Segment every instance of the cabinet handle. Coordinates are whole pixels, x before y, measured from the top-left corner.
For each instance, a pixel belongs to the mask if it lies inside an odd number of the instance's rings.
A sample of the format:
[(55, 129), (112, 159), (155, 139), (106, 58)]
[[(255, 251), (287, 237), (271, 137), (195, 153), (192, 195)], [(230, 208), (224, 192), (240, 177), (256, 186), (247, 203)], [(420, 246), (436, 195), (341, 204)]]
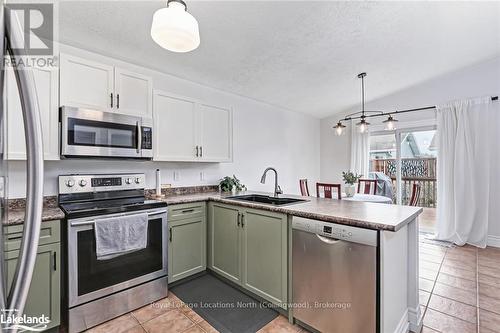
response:
[(244, 223), (244, 214), (241, 214), (241, 226), (243, 229), (245, 224)]
[(196, 157), (199, 157), (199, 146), (196, 146)]
[(56, 271), (57, 269), (57, 256), (56, 258), (57, 252), (54, 252), (53, 255), (53, 270)]
[(172, 236), (173, 238), (172, 233), (172, 229), (170, 226), (169, 231), (169, 241), (172, 242)]
[(186, 209), (188, 210), (183, 210), (182, 213), (191, 213), (195, 210), (193, 209)]
[(119, 109), (120, 105), (120, 96), (121, 95), (117, 94), (117, 109)]
[(204, 156), (203, 155), (202, 145), (201, 147), (200, 145), (200, 157)]
[(110, 107), (113, 108), (113, 93), (111, 93), (110, 96), (111, 104), (110, 102)]
[(237, 226), (240, 227), (240, 221), (241, 213), (238, 212), (237, 222)]

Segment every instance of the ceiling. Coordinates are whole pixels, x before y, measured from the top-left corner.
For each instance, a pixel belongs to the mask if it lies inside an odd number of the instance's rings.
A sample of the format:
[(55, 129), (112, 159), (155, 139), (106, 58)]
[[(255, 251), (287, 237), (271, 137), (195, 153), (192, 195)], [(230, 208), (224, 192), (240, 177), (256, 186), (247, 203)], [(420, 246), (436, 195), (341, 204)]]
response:
[(412, 86), (433, 78), (500, 55), (500, 2), (399, 2), (267, 1), (187, 1), (189, 11), (198, 19), (202, 45), (196, 50), (186, 54), (176, 54), (163, 49), (154, 43), (150, 36), (150, 25), (154, 11), (165, 6), (165, 1), (69, 1), (60, 3), (60, 42), (85, 48), (168, 73), (193, 81), (285, 108), (319, 117), (325, 117), (359, 104), (360, 90), (356, 73), (368, 71), (366, 94), (369, 101)]

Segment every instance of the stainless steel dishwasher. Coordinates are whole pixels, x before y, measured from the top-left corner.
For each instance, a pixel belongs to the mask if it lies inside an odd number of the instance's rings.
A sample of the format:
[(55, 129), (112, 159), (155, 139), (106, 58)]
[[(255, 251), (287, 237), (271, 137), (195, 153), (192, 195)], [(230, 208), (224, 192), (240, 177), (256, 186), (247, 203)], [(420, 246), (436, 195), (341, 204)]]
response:
[(295, 319), (321, 332), (348, 333), (376, 333), (378, 323), (377, 298), (377, 231), (336, 224), (303, 218), (294, 217), (292, 223), (293, 233), (292, 237), (293, 247), (292, 255), (293, 313)]

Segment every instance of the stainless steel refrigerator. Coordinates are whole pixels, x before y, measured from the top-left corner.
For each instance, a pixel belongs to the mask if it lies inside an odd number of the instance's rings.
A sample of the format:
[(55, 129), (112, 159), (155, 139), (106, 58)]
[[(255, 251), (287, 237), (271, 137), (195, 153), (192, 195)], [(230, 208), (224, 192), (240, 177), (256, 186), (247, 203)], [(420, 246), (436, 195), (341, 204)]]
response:
[[(43, 153), (41, 121), (33, 74), (29, 68), (20, 67), (14, 68), (16, 81), (19, 93), (24, 122), (27, 160), (26, 197), (26, 212), (21, 246), (13, 281), (11, 287), (7, 289), (5, 269), (3, 226), (7, 218), (8, 212), (7, 200), (8, 170), (6, 134), (10, 130), (20, 130), (8, 128), (6, 122), (5, 75), (5, 58), (13, 59), (25, 56), (25, 52), (21, 49), (13, 49), (10, 45), (22, 45), (23, 37), (30, 38), (24, 32), (15, 13), (8, 14), (4, 0), (0, 0), (0, 46), (3, 51), (4, 58), (1, 63), (0, 80), (0, 156), (0, 220), (2, 224), (0, 228), (0, 306), (3, 317), (10, 315), (21, 315), (24, 309), (34, 269), (40, 231), (43, 197)], [(15, 332), (17, 329), (15, 325), (1, 323), (0, 331)]]

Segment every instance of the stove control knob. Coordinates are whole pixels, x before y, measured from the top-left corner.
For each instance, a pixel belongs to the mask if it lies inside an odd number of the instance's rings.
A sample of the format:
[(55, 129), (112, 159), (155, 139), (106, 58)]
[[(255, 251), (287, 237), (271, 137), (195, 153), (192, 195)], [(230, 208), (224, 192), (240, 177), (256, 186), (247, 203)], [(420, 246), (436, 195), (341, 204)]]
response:
[(74, 181), (70, 179), (71, 180), (67, 180), (66, 182), (66, 186), (68, 187), (72, 187), (76, 184), (75, 183)]
[(126, 178), (125, 181), (126, 184), (131, 184), (132, 183), (132, 179), (130, 178)]
[(82, 187), (85, 187), (87, 185), (87, 181), (82, 179), (82, 180), (79, 181), (79, 185)]
[(136, 177), (135, 179), (135, 183), (138, 184), (140, 184), (141, 180), (139, 177)]

